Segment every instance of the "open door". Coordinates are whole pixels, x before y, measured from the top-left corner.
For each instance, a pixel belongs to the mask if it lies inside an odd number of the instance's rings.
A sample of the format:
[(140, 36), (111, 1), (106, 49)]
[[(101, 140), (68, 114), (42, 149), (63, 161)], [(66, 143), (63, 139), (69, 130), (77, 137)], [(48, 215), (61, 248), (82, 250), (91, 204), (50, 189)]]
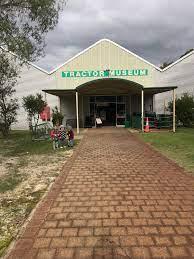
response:
[(126, 104), (123, 99), (122, 102), (118, 102), (120, 100), (118, 97), (117, 103), (116, 110), (116, 126), (119, 127), (123, 127), (125, 126), (126, 116)]

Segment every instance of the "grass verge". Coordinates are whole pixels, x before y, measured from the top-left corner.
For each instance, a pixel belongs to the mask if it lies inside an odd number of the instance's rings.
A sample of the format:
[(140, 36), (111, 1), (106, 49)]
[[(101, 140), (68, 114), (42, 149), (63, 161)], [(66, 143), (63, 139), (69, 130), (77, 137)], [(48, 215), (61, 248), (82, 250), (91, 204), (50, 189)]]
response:
[(192, 172), (194, 173), (194, 128), (180, 128), (178, 129), (177, 129), (176, 133), (170, 132), (162, 132), (154, 133), (156, 132), (146, 133), (141, 133), (139, 134), (142, 139), (147, 143), (149, 143), (154, 147), (160, 151), (162, 153), (179, 164), (180, 166), (184, 167), (187, 171)]

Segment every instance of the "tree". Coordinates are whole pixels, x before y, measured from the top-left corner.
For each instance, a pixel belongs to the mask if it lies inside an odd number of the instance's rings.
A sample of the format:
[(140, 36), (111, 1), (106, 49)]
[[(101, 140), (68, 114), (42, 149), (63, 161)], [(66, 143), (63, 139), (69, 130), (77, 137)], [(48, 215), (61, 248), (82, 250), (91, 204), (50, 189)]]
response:
[(2, 52), (0, 52), (0, 131), (2, 132), (3, 136), (7, 136), (9, 133), (10, 127), (12, 123), (16, 122), (17, 109), (19, 108), (18, 102), (16, 98), (13, 98), (13, 93), (14, 95), (15, 91), (14, 87), (17, 81), (16, 80), (18, 73), (18, 68), (15, 66), (13, 62), (10, 62), (10, 58)]
[(2, 134), (7, 134), (11, 124), (16, 120), (16, 113), (18, 106), (17, 99), (12, 98), (12, 96), (15, 92), (14, 86), (16, 83), (16, 77), (18, 73), (16, 69), (16, 60), (5, 52), (13, 52), (17, 57), (17, 63), (18, 65), (28, 61), (34, 61), (39, 57), (44, 54), (45, 38), (47, 32), (55, 27), (58, 21), (59, 10), (62, 10), (63, 4), (66, 0), (0, 0), (0, 69), (1, 67), (0, 76), (0, 123)]
[(48, 31), (54, 28), (58, 21), (58, 16), (59, 12), (62, 8), (65, 0), (0, 0), (0, 46), (4, 46), (6, 50), (13, 52), (18, 56), (20, 60), (25, 61), (34, 61), (38, 57), (43, 54), (43, 50), (45, 43), (45, 36)]
[(43, 99), (42, 95), (38, 93), (35, 95), (29, 95), (25, 97), (23, 97), (23, 106), (25, 110), (26, 110), (28, 114), (28, 118), (29, 124), (30, 129), (32, 129), (32, 126), (35, 126), (35, 130), (37, 126), (39, 121), (40, 115), (40, 114), (44, 109), (47, 104)]
[[(189, 94), (190, 93), (184, 93), (181, 97), (176, 99), (176, 112), (177, 120), (183, 123), (183, 126), (187, 127), (191, 127), (192, 125), (193, 119), (193, 115), (194, 109), (193, 111), (194, 105), (194, 96)], [(171, 112), (172, 112), (173, 108), (173, 103), (171, 102), (169, 102), (168, 107)]]
[(53, 110), (52, 108), (52, 121), (53, 125), (57, 125), (57, 124), (61, 125), (63, 120), (63, 116), (58, 110), (57, 106), (55, 106)]

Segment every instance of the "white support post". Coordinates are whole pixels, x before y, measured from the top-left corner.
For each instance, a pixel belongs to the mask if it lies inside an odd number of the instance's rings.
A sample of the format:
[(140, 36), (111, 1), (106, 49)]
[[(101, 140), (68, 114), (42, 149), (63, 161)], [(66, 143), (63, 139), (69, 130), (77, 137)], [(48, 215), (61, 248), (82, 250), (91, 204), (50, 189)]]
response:
[(156, 100), (156, 96), (154, 95), (152, 95), (152, 108), (153, 112), (156, 112), (156, 104), (155, 106)]
[(144, 132), (144, 91), (142, 88), (141, 95), (141, 118), (142, 120), (141, 119), (142, 128), (142, 132)]
[(83, 129), (85, 125), (84, 110), (84, 98), (82, 94), (82, 125)]
[(166, 100), (164, 98), (164, 114), (166, 114)]
[(59, 95), (58, 97), (58, 109), (60, 113), (61, 111), (61, 100)]
[(78, 97), (78, 93), (76, 90), (76, 112), (77, 126), (77, 134), (79, 134), (79, 108)]
[(48, 93), (44, 92), (44, 100), (47, 104), (47, 94)]
[(173, 89), (173, 132), (177, 131), (176, 130), (176, 111), (175, 106), (176, 108), (175, 104), (176, 106), (176, 100), (175, 89)]

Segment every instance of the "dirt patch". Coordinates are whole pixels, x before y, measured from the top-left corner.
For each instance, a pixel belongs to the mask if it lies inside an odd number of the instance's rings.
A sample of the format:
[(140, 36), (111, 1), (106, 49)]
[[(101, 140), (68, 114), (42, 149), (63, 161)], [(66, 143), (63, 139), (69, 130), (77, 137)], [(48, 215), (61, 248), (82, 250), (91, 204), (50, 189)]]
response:
[(22, 225), (31, 211), (51, 184), (54, 182), (68, 158), (73, 154), (73, 150), (61, 150), (48, 155), (31, 155), (27, 154), (21, 157), (4, 158), (0, 157), (0, 178), (2, 185), (0, 185), (0, 219), (1, 217), (0, 226), (0, 256), (11, 241), (17, 234)]

